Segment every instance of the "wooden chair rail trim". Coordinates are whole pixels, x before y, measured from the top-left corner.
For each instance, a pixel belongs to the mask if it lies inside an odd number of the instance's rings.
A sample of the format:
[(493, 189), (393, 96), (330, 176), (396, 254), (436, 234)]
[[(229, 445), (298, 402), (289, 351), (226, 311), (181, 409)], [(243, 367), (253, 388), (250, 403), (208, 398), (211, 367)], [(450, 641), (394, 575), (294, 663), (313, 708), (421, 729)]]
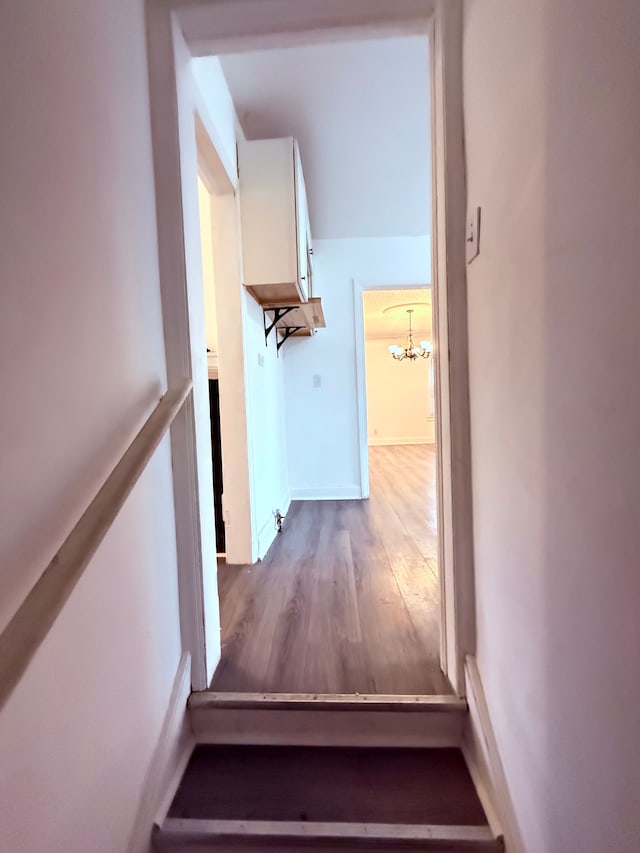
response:
[(46, 568), (0, 636), (0, 710), (25, 672), (31, 660), (47, 635), (97, 549), (141, 475), (161, 440), (182, 407), (193, 385), (188, 379), (180, 388), (166, 393), (153, 411), (54, 557)]

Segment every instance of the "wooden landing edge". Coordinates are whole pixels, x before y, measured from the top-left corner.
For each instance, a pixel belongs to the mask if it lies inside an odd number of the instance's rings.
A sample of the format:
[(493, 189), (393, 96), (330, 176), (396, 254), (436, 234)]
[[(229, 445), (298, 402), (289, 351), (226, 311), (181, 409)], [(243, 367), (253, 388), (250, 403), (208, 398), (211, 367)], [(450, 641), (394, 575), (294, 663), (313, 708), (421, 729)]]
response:
[(196, 741), (200, 744), (271, 745), (340, 747), (345, 746), (374, 747), (461, 747), (466, 711), (457, 706), (452, 711), (447, 704), (420, 714), (410, 705), (408, 710), (367, 705), (363, 708), (347, 703), (341, 707), (304, 704), (287, 706), (263, 704), (246, 706), (217, 706), (209, 701), (194, 700), (189, 703), (189, 716)]
[(434, 847), (443, 843), (469, 845), (469, 849), (478, 849), (478, 844), (495, 845), (495, 850), (500, 850), (500, 842), (494, 836), (488, 825), (472, 826), (351, 823), (263, 821), (205, 820), (167, 818), (161, 826), (156, 825), (154, 832), (156, 838), (173, 842), (203, 842), (236, 838), (272, 839), (280, 839), (284, 842), (304, 839), (321, 841), (334, 840), (375, 842), (406, 841), (432, 842)]
[(438, 712), (466, 712), (467, 705), (465, 700), (452, 695), (441, 695), (341, 694), (299, 693), (242, 693), (204, 691), (192, 693), (188, 704), (191, 709), (251, 709), (333, 711), (360, 711), (417, 712), (421, 713)]

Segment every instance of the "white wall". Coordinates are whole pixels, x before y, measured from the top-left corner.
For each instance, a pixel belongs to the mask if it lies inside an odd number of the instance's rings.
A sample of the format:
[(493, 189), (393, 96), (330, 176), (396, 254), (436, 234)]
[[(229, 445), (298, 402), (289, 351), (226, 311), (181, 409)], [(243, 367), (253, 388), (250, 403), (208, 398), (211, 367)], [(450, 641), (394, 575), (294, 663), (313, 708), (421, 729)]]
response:
[[(223, 502), (226, 517), (227, 559), (233, 563), (250, 563), (264, 557), (276, 534), (273, 512), (278, 509), (285, 514), (290, 501), (286, 449), (286, 430), (283, 379), (283, 359), (276, 356), (275, 335), (270, 336), (269, 347), (265, 346), (262, 310), (242, 286), (242, 259), (238, 255), (240, 222), (235, 199), (229, 196), (213, 197), (214, 238), (212, 243), (216, 288), (223, 456), (224, 497)], [(233, 168), (228, 177), (236, 184), (236, 141), (243, 137), (218, 58), (193, 59), (190, 63), (195, 84), (193, 102), (206, 120), (208, 133), (227, 169)]]
[(235, 182), (237, 169), (237, 158), (236, 143), (239, 130), (236, 112), (219, 59), (213, 55), (213, 57), (191, 59), (190, 66), (195, 84), (195, 93), (196, 105), (200, 113), (209, 119), (205, 124), (227, 173)]
[(388, 345), (396, 340), (376, 338), (365, 338), (365, 351), (368, 437), (368, 445), (386, 445), (431, 443), (435, 441), (433, 406), (432, 359), (397, 362), (388, 351)]
[[(399, 286), (430, 283), (430, 245), (427, 237), (314, 240), (314, 293), (322, 297), (327, 328), (319, 331), (313, 339), (289, 340), (283, 348), (289, 472), (292, 497), (313, 499), (330, 498), (356, 498), (361, 496), (355, 359), (353, 279), (357, 279), (365, 285), (387, 284)], [(320, 375), (320, 388), (313, 386), (313, 375)]]
[(245, 361), (248, 378), (248, 415), (250, 427), (250, 461), (252, 472), (252, 504), (255, 522), (254, 560), (264, 557), (277, 532), (273, 513), (277, 508), (285, 515), (291, 499), (290, 493), (287, 453), (287, 433), (284, 385), (284, 351), (286, 344), (277, 356), (275, 334), (271, 333), (266, 347), (265, 342), (262, 309), (243, 288), (243, 307), (245, 338)]
[(640, 5), (634, 0), (543, 0), (515, 4), (509, 0), (466, 0), (464, 54), (465, 114), (469, 204), (482, 206), (482, 251), (468, 271), (475, 552), (479, 666), (527, 853), (629, 853), (640, 848), (640, 766), (638, 653), (640, 648), (640, 595), (638, 501), (640, 427), (637, 227), (640, 220), (640, 52)]
[[(428, 36), (379, 37), (370, 39), (350, 40), (340, 38), (334, 43), (291, 45), (283, 50), (266, 49), (241, 52), (221, 57), (223, 67), (247, 136), (252, 140), (294, 136), (299, 144), (308, 192), (312, 232), (316, 239), (402, 235), (419, 235), (430, 232), (430, 120)], [(250, 10), (238, 8), (234, 15), (256, 24), (256, 6)], [(335, 16), (344, 20), (354, 9), (351, 2)], [(291, 20), (283, 4), (277, 4), (281, 14)], [(317, 25), (318, 9), (311, 12)], [(325, 15), (327, 2), (320, 4)]]
[[(6, 624), (166, 386), (158, 271), (143, 4), (129, 0), (98, 0), (88, 5), (55, 4), (43, 11), (41, 2), (3, 3), (0, 22), (3, 91), (2, 98), (0, 244), (0, 519), (0, 627)], [(171, 470), (168, 444), (164, 441), (0, 717), (0, 849), (25, 853), (112, 853), (125, 850), (150, 759), (157, 741), (181, 653), (180, 643)]]

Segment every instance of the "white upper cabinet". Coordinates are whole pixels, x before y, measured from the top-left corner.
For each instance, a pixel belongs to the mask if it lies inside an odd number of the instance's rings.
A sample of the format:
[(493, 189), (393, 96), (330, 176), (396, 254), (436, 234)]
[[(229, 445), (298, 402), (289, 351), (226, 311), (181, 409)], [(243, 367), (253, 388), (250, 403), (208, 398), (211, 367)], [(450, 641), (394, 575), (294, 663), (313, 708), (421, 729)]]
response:
[(262, 305), (289, 305), (307, 301), (312, 294), (312, 248), (305, 185), (297, 142), (291, 137), (286, 138), (243, 142), (239, 146), (238, 154), (244, 285)]

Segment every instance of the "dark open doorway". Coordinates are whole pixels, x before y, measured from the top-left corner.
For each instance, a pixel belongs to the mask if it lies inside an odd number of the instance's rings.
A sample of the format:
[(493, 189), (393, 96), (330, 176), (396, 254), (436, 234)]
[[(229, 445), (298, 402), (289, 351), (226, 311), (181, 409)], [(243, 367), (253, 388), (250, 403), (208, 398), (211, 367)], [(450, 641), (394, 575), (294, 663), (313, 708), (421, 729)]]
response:
[(216, 540), (216, 550), (218, 555), (226, 553), (226, 544), (225, 529), (222, 504), (224, 488), (222, 458), (222, 444), (220, 410), (219, 379), (209, 379), (209, 392), (212, 450), (215, 522)]

